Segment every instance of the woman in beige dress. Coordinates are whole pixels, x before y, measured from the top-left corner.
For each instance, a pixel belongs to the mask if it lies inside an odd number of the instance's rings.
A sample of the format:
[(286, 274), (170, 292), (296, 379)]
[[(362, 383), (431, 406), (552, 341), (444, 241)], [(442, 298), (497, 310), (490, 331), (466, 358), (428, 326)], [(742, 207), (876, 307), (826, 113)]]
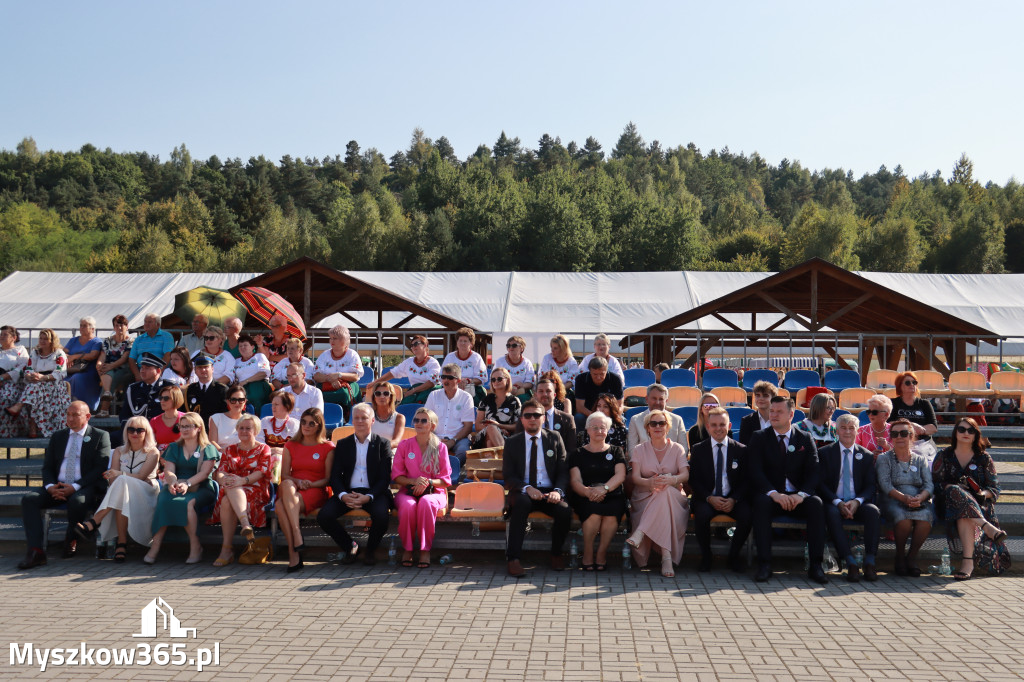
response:
[(667, 413), (661, 410), (652, 410), (644, 418), (644, 427), (651, 439), (636, 446), (631, 455), (633, 489), (631, 501), (631, 516), (634, 532), (626, 542), (631, 545), (638, 566), (643, 567), (647, 565), (652, 545), (662, 556), (662, 574), (666, 577), (674, 577), (673, 565), (681, 561), (689, 515), (688, 501), (681, 486), (688, 481), (689, 471), (685, 447), (668, 439), (669, 421)]

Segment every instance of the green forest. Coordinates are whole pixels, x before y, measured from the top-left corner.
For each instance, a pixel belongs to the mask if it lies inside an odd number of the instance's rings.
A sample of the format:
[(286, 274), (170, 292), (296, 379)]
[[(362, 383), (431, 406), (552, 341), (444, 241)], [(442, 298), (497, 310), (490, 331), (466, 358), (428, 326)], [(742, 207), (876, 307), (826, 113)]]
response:
[(941, 171), (908, 178), (899, 166), (858, 177), (841, 169), (810, 170), (787, 158), (772, 166), (761, 155), (647, 143), (631, 122), (608, 152), (593, 136), (580, 144), (544, 134), (534, 148), (502, 132), (491, 146), (483, 144), (461, 161), (446, 136), (434, 140), (414, 129), (408, 148), (388, 156), (350, 140), (343, 154), (314, 158), (194, 159), (183, 143), (165, 160), (146, 152), (117, 153), (87, 144), (77, 151), (40, 151), (31, 137), (0, 156), (0, 277), (16, 270), (114, 272), (145, 271), (268, 271), (303, 254), (346, 270), (525, 271), (778, 270), (817, 256), (849, 269), (910, 272), (991, 273), (1024, 271), (1024, 188), (1014, 180), (1003, 186), (976, 182), (968, 155), (952, 160), (948, 178)]

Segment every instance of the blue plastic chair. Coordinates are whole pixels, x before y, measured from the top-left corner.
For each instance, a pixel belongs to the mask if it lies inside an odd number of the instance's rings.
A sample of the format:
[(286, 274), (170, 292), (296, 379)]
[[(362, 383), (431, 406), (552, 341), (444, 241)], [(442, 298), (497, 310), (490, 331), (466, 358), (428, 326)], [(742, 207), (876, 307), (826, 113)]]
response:
[(672, 411), (683, 419), (685, 428), (687, 429), (691, 428), (696, 424), (699, 408), (694, 406), (689, 406), (685, 407), (676, 408)]
[(646, 406), (640, 406), (636, 407), (628, 408), (624, 413), (623, 418), (627, 428), (633, 417), (638, 414), (648, 409)]
[(632, 368), (624, 370), (624, 388), (635, 387), (645, 387), (655, 383), (655, 374), (652, 370), (643, 368)]
[(344, 423), (344, 413), (341, 405), (334, 403), (325, 403), (323, 412), (324, 414), (325, 427), (329, 435), (335, 427), (336, 428)]
[(714, 368), (705, 370), (702, 376), (702, 386), (704, 391), (708, 391), (722, 386), (734, 387), (738, 387), (738, 376), (735, 370), (723, 368)]
[(824, 386), (838, 395), (839, 392), (847, 388), (858, 388), (861, 386), (859, 373), (853, 370), (839, 369), (835, 369), (826, 373), (824, 377)]
[(798, 409), (794, 410), (794, 415), (792, 423), (795, 424), (804, 420), (806, 417), (805, 413), (801, 410)]
[(661, 383), (668, 388), (680, 386), (696, 386), (696, 377), (695, 373), (692, 369), (678, 368), (671, 368), (662, 372), (661, 377)]
[(255, 415), (255, 409), (252, 403), (248, 402), (247, 401), (245, 408), (245, 412), (249, 414)]
[(841, 416), (845, 414), (852, 414), (846, 410), (840, 409), (836, 409), (833, 413), (831, 419), (834, 422)]
[(401, 387), (403, 389), (411, 387), (411, 384), (408, 378), (403, 377), (401, 378), (392, 378), (389, 383), (395, 386)]
[(788, 390), (795, 397), (796, 393), (801, 389), (810, 386), (821, 386), (820, 378), (817, 372), (813, 370), (799, 369), (794, 369), (786, 372), (784, 379), (784, 388)]
[(775, 371), (767, 369), (752, 369), (745, 372), (743, 380), (743, 387), (748, 392), (752, 392), (755, 384), (760, 381), (767, 381), (778, 388), (779, 382), (778, 375)]
[(267, 417), (272, 416), (272, 403), (267, 403), (262, 406), (260, 414), (261, 419)]
[(403, 405), (398, 405), (396, 409), (401, 414), (405, 416), (407, 426), (411, 427), (411, 421), (417, 410), (424, 406), (417, 404), (405, 404)]
[(359, 379), (358, 384), (359, 386), (364, 387), (368, 385), (373, 382), (375, 378), (375, 374), (373, 368), (368, 365), (363, 365), (364, 372), (362, 378)]
[(867, 410), (863, 410), (857, 415), (861, 426), (868, 425), (870, 417)]
[(740, 426), (740, 420), (744, 417), (754, 412), (754, 410), (750, 408), (740, 407), (726, 407), (730, 420), (730, 427), (733, 439), (738, 439), (738, 437)]

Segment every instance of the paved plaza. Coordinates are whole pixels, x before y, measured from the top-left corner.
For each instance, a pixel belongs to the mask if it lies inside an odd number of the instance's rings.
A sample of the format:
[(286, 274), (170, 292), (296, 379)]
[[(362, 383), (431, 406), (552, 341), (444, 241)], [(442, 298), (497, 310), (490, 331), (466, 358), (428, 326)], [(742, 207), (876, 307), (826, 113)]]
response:
[[(839, 575), (823, 588), (805, 580), (798, 559), (784, 563), (789, 570), (763, 585), (729, 572), (698, 574), (689, 559), (674, 579), (613, 565), (607, 573), (552, 572), (539, 563), (542, 554), (527, 554), (528, 575), (519, 581), (506, 576), (500, 552), (457, 552), (453, 564), (426, 569), (350, 566), (311, 561), (304, 571), (286, 577), (281, 563), (269, 566), (185, 566), (168, 555), (154, 567), (144, 566), (135, 555), (124, 565), (82, 557), (63, 561), (52, 551), (49, 565), (22, 573), (12, 568), (20, 557), (10, 542), (0, 558), (0, 638), (21, 648), (30, 641), (35, 648), (127, 648), (181, 645), (180, 660), (195, 658), (197, 649), (219, 647), (220, 662), (198, 673), (194, 666), (51, 666), (41, 673), (39, 663), (11, 665), (10, 653), (0, 664), (1, 679), (413, 680), (626, 680), (805, 679), (1019, 680), (1024, 674), (1024, 576), (1020, 572), (962, 583), (939, 577), (905, 578), (882, 576), (878, 583), (847, 584)], [(184, 628), (197, 628), (196, 638), (171, 638), (158, 617), (156, 638), (132, 637), (145, 631), (144, 607), (160, 596)]]

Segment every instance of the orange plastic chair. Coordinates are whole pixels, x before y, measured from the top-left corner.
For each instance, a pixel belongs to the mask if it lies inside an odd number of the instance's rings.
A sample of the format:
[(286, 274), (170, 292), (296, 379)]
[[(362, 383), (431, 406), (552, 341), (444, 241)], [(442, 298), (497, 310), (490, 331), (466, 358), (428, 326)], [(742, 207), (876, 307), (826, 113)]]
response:
[(454, 503), (450, 513), (452, 518), (463, 519), (491, 519), (502, 516), (505, 502), (505, 492), (503, 486), (497, 483), (489, 482), (466, 482), (456, 487)]
[(743, 407), (749, 407), (748, 399), (748, 395), (744, 389), (737, 387), (730, 387), (727, 386), (715, 388), (712, 392), (718, 397), (721, 402), (721, 406), (726, 407), (738, 406)]
[(702, 393), (699, 388), (691, 386), (677, 386), (668, 388), (669, 392), (666, 404), (668, 408), (673, 409), (680, 407), (694, 407), (699, 406)]
[(330, 440), (336, 443), (340, 440), (354, 433), (354, 426), (350, 425), (345, 426), (340, 426), (335, 428), (332, 432)]
[(997, 396), (1014, 396), (1019, 398), (1021, 393), (1024, 393), (1024, 373), (1011, 371), (1000, 371), (992, 374), (990, 378), (990, 386)]
[(866, 387), (878, 390), (895, 386), (895, 381), (898, 374), (895, 370), (882, 369), (870, 370), (866, 380)]
[[(922, 396), (947, 396), (951, 394), (951, 389), (946, 387), (943, 376), (940, 372), (933, 370), (915, 370), (914, 374), (918, 377), (919, 384), (918, 388)], [(984, 388), (984, 379), (981, 384)]]
[(623, 399), (630, 397), (637, 397), (644, 398), (646, 397), (647, 389), (646, 387), (635, 386), (625, 388), (623, 392)]
[(874, 389), (868, 388), (847, 388), (840, 392), (838, 403), (838, 407), (847, 411), (853, 414), (858, 414), (862, 411), (867, 409), (867, 401), (877, 393)]
[(961, 396), (990, 396), (995, 394), (994, 390), (987, 387), (985, 376), (979, 372), (967, 371), (958, 371), (950, 374), (949, 381), (949, 389), (954, 395)]

